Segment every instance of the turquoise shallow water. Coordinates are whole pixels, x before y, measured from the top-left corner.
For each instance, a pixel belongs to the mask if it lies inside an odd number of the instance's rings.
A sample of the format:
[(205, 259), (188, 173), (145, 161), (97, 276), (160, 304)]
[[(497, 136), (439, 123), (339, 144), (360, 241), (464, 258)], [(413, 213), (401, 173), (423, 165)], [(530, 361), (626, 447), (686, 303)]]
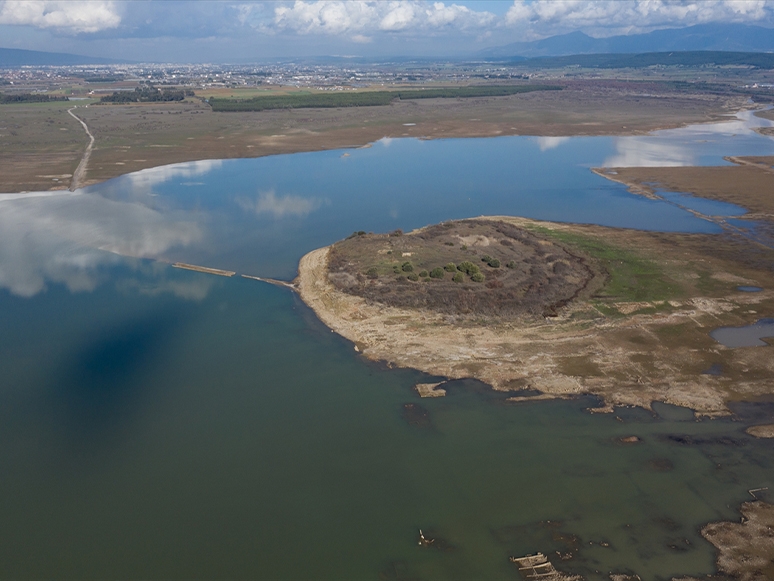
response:
[[(646, 580), (712, 572), (714, 554), (697, 532), (703, 522), (736, 516), (749, 488), (774, 487), (773, 443), (746, 436), (745, 421), (693, 421), (691, 413), (666, 406), (602, 416), (589, 414), (590, 399), (513, 406), (475, 382), (454, 382), (446, 398), (420, 401), (411, 386), (434, 378), (363, 361), (348, 343), (325, 328), (291, 292), (254, 281), (178, 270), (151, 259), (180, 260), (259, 275), (292, 277), (298, 256), (356, 230), (408, 229), (443, 219), (497, 212), (666, 230), (714, 231), (716, 227), (670, 204), (639, 199), (587, 169), (640, 148), (642, 159), (722, 163), (722, 155), (772, 152), (771, 140), (756, 135), (690, 130), (640, 140), (507, 138), (489, 140), (395, 141), (365, 149), (236, 161), (184, 164), (133, 174), (74, 195), (37, 196), (0, 200), (0, 470), (0, 578), (517, 579), (507, 556), (542, 551), (556, 557), (556, 565), (602, 580), (611, 571), (636, 571)], [(419, 528), (447, 543), (448, 552), (417, 545)], [(758, 423), (771, 417), (771, 408), (760, 405), (747, 415)], [(640, 444), (623, 445), (616, 438), (639, 435)]]

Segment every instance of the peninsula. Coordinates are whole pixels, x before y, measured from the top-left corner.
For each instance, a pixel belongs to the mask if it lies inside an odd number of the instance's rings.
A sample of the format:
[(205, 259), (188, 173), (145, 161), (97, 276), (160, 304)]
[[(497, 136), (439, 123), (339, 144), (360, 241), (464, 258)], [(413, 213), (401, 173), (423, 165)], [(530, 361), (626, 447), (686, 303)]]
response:
[[(503, 216), (448, 222), (407, 233), (377, 234), (358, 232), (347, 239), (305, 255), (300, 262), (297, 284), (301, 297), (331, 329), (350, 340), (365, 357), (447, 378), (476, 378), (500, 390), (513, 392), (512, 401), (593, 394), (604, 402), (596, 411), (612, 411), (614, 406), (631, 405), (649, 408), (654, 400), (692, 408), (699, 415), (726, 415), (729, 401), (754, 398), (772, 392), (773, 359), (760, 348), (728, 348), (709, 336), (716, 327), (745, 325), (774, 310), (774, 251), (733, 233), (719, 235), (656, 233), (583, 225), (551, 223)], [(739, 292), (742, 284), (769, 289), (753, 293)]]

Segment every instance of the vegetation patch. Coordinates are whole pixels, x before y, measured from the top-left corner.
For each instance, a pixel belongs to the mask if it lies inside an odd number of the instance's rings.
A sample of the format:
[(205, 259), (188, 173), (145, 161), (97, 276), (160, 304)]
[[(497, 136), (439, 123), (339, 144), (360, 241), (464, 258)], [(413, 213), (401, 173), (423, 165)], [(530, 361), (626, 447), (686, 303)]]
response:
[(43, 93), (24, 93), (10, 94), (0, 93), (0, 104), (31, 103), (36, 103), (58, 101), (68, 101), (67, 96), (57, 95), (51, 95)]
[[(441, 224), (403, 235), (358, 233), (332, 246), (329, 259), (329, 280), (338, 290), (395, 307), (426, 308), (446, 313), (509, 317), (525, 314), (555, 316), (558, 310), (578, 296), (600, 272), (593, 262), (544, 236), (507, 223), (481, 220), (465, 220)], [(510, 264), (511, 268), (501, 268), (501, 264)]]
[(260, 111), (274, 109), (356, 107), (379, 106), (388, 105), (395, 100), (409, 100), (439, 98), (460, 98), (505, 96), (536, 91), (561, 90), (563, 87), (552, 85), (534, 85), (523, 84), (510, 86), (476, 86), (412, 90), (320, 93), (272, 95), (260, 96), (247, 99), (212, 98), (208, 101), (214, 112)]
[(604, 288), (596, 294), (596, 298), (613, 299), (620, 301), (664, 301), (680, 297), (684, 294), (680, 284), (667, 275), (663, 267), (654, 261), (643, 257), (634, 252), (617, 245), (610, 244), (599, 239), (582, 235), (540, 227), (533, 227), (532, 230), (567, 244), (583, 252), (597, 261), (607, 273), (609, 278)]
[(116, 103), (151, 102), (160, 102), (183, 101), (186, 97), (193, 96), (194, 92), (189, 89), (184, 90), (180, 89), (167, 89), (161, 90), (151, 86), (149, 87), (138, 87), (133, 91), (114, 92), (113, 94), (104, 96), (100, 99), (101, 102)]

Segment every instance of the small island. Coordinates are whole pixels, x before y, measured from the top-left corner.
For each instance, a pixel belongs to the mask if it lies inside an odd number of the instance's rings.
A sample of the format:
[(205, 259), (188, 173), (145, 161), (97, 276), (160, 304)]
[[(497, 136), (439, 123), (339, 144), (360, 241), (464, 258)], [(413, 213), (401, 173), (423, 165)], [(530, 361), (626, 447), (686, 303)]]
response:
[[(482, 217), (428, 226), (408, 233), (371, 234), (363, 231), (302, 257), (296, 284), (301, 296), (326, 325), (349, 340), (366, 357), (448, 378), (476, 378), (499, 390), (513, 392), (511, 401), (590, 394), (603, 400), (597, 411), (612, 411), (614, 406), (633, 405), (649, 408), (654, 400), (687, 407), (702, 415), (727, 415), (729, 401), (754, 398), (774, 391), (769, 379), (774, 371), (774, 362), (766, 347), (727, 348), (709, 335), (714, 328), (749, 324), (774, 310), (774, 251), (728, 235), (656, 233), (588, 225), (549, 223), (513, 217)], [(754, 293), (738, 292), (738, 285), (754, 285), (765, 290)]]

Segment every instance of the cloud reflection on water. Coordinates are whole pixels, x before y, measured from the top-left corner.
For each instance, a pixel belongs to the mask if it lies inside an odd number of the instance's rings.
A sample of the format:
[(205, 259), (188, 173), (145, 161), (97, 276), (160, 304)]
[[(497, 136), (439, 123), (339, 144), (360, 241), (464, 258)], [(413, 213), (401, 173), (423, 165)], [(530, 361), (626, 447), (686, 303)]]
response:
[(698, 165), (698, 152), (708, 148), (696, 146), (700, 144), (711, 144), (726, 139), (739, 136), (744, 137), (761, 138), (754, 130), (760, 127), (774, 127), (774, 122), (754, 115), (755, 111), (742, 111), (725, 121), (715, 123), (692, 125), (675, 129), (663, 130), (648, 135), (619, 137), (614, 138), (616, 154), (608, 157), (602, 165), (606, 167), (669, 167)]
[(539, 136), (534, 138), (535, 142), (537, 143), (540, 150), (542, 152), (557, 148), (564, 143), (569, 142), (571, 138), (567, 136)]
[(253, 212), (259, 216), (268, 214), (276, 218), (282, 218), (286, 216), (291, 216), (304, 217), (326, 204), (330, 204), (330, 200), (312, 197), (308, 198), (292, 195), (277, 196), (274, 190), (270, 190), (260, 193), (257, 199), (242, 198), (238, 198), (234, 201), (245, 211)]
[(185, 178), (190, 180), (191, 177), (201, 176), (221, 167), (223, 164), (223, 160), (203, 160), (199, 161), (189, 162), (150, 168), (131, 173), (126, 176), (130, 182), (132, 189), (147, 192), (157, 185), (178, 178)]
[(3, 199), (0, 208), (0, 286), (19, 296), (31, 297), (45, 289), (47, 281), (62, 283), (72, 292), (93, 290), (101, 280), (100, 268), (117, 264), (122, 261), (116, 255), (140, 258), (156, 258), (172, 247), (190, 245), (202, 239), (203, 232), (197, 223), (177, 221), (143, 205), (120, 202), (89, 194)]
[(663, 142), (659, 140), (647, 141), (641, 137), (619, 137), (614, 140), (617, 154), (606, 158), (603, 164), (606, 167), (648, 167), (688, 166), (695, 163), (695, 157), (690, 148)]

